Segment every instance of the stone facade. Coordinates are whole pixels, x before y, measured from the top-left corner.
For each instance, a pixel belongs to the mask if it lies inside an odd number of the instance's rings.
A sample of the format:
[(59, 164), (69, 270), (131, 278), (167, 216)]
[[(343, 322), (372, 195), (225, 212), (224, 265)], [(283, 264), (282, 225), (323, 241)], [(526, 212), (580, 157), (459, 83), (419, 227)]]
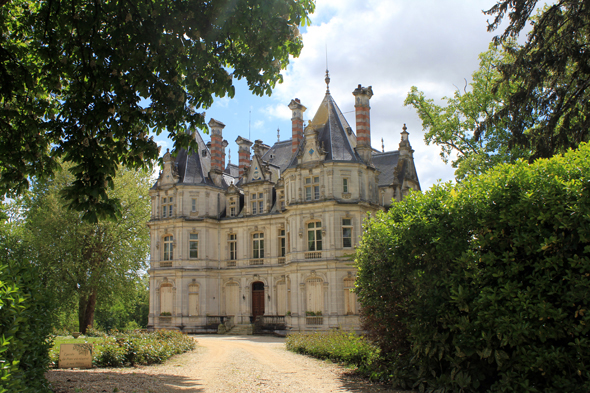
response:
[(206, 146), (199, 133), (194, 133), (200, 151), (181, 151), (175, 159), (167, 152), (160, 176), (151, 191), (152, 215), (149, 225), (151, 233), (150, 304), (149, 327), (155, 329), (179, 329), (189, 332), (201, 332), (214, 327), (223, 319), (234, 324), (247, 323), (254, 320), (277, 329), (308, 330), (335, 328), (359, 329), (359, 306), (353, 291), (355, 271), (351, 257), (361, 237), (363, 221), (368, 213), (386, 209), (392, 202), (401, 200), (411, 189), (420, 190), (408, 134), (404, 125), (398, 151), (378, 152), (370, 147), (370, 99), (373, 94), (371, 87), (359, 87), (355, 91), (357, 135), (353, 132), (328, 90), (313, 119), (304, 128), (303, 113), (306, 109), (296, 98), (288, 105), (292, 112), (292, 138), (269, 146), (258, 140), (253, 142), (239, 136), (239, 165), (225, 165), (225, 142), (222, 135), (224, 124), (214, 119), (210, 121), (212, 143)]

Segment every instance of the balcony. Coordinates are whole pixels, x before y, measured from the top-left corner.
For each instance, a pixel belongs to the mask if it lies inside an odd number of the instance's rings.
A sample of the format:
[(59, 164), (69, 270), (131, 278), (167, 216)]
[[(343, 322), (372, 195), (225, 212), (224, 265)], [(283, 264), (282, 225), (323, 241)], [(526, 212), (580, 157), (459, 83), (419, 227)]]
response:
[(323, 316), (307, 316), (306, 319), (306, 325), (311, 326), (319, 326), (323, 325)]
[(278, 260), (278, 264), (285, 264), (286, 260), (286, 258), (284, 257), (279, 257)]
[(173, 262), (171, 261), (162, 261), (159, 263), (159, 267), (171, 267), (173, 266)]
[(264, 259), (250, 259), (249, 261), (249, 265), (253, 266), (260, 265), (264, 265)]
[(227, 262), (226, 266), (229, 267), (236, 267), (236, 261), (234, 260), (230, 260), (232, 261), (227, 261)]
[(322, 252), (320, 251), (312, 251), (308, 252), (305, 252), (304, 257), (306, 259), (321, 259), (322, 255)]

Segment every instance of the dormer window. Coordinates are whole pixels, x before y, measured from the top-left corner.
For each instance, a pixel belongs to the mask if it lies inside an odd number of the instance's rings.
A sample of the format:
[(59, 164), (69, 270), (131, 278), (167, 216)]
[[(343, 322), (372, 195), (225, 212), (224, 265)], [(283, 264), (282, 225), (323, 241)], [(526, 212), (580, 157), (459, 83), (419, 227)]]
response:
[(254, 193), (251, 197), (251, 201), (252, 215), (261, 214), (264, 212), (264, 206), (263, 193), (257, 193), (259, 194)]

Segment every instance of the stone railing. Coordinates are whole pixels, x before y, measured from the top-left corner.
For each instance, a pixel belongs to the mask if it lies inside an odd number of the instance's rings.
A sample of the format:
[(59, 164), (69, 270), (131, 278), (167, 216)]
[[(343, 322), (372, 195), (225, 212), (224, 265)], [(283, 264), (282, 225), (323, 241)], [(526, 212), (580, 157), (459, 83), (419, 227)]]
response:
[(171, 261), (162, 261), (160, 262), (159, 263), (159, 267), (171, 267), (173, 266), (173, 262)]
[(270, 316), (264, 315), (266, 316), (259, 316), (256, 318), (262, 322), (262, 323), (266, 325), (271, 324), (276, 325), (281, 324), (285, 324), (285, 316)]
[(322, 256), (322, 252), (320, 251), (311, 251), (309, 252), (305, 252), (304, 254), (304, 258), (307, 259), (320, 259)]
[(236, 261), (234, 260), (230, 260), (229, 262), (228, 260), (226, 266), (229, 267), (236, 267)]
[(323, 317), (321, 316), (307, 316), (306, 319), (306, 325), (323, 325)]
[(278, 260), (278, 264), (285, 264), (286, 260), (286, 258), (284, 257), (279, 257)]
[(249, 261), (249, 265), (264, 265), (264, 259), (250, 259)]

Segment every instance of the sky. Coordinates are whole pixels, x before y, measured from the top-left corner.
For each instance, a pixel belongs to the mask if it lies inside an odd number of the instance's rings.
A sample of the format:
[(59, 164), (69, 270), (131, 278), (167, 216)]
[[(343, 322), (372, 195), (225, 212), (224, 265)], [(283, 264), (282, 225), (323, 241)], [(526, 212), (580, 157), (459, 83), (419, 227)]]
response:
[[(403, 124), (407, 125), (422, 190), (428, 190), (435, 182), (453, 180), (454, 169), (439, 158), (440, 147), (426, 145), (420, 119), (413, 108), (402, 103), (413, 85), (424, 92), (427, 98), (438, 100), (444, 96), (451, 96), (457, 88), (463, 89), (465, 82), (478, 67), (478, 54), (487, 50), (492, 38), (502, 31), (487, 33), (487, 16), (481, 13), (495, 4), (495, 0), (316, 0), (316, 12), (311, 15), (312, 25), (301, 29), (304, 45), (300, 57), (292, 59), (284, 74), (284, 82), (275, 88), (271, 97), (259, 97), (251, 94), (244, 81), (237, 81), (235, 98), (216, 98), (212, 107), (206, 110), (206, 122), (213, 118), (225, 124), (223, 136), (229, 143), (226, 152), (226, 165), (229, 156), (233, 164), (238, 164), (238, 148), (235, 140), (239, 135), (254, 141), (258, 139), (271, 146), (277, 141), (277, 129), (280, 129), (280, 140), (291, 139), (291, 112), (287, 106), (292, 99), (299, 98), (307, 110), (304, 114), (304, 121), (312, 119), (327, 89), (324, 81), (327, 62), (331, 80), (330, 92), (354, 130), (355, 126), (353, 90), (360, 84), (365, 87), (371, 86), (374, 94), (371, 100), (371, 131), (372, 147), (382, 150), (382, 137), (386, 151), (398, 150)], [(162, 134), (155, 139), (162, 147), (162, 153), (173, 143)], [(210, 135), (203, 135), (205, 142), (210, 140)]]

